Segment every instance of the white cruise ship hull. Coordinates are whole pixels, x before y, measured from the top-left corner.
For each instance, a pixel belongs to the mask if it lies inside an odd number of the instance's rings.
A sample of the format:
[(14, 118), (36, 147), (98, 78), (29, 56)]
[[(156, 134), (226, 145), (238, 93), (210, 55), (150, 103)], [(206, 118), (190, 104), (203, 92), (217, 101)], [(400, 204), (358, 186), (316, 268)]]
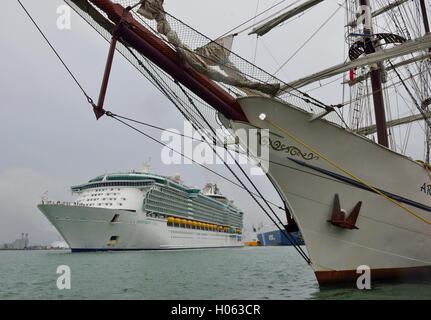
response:
[[(230, 122), (234, 129), (256, 127), (270, 129), (271, 144), (269, 157), (270, 161), (268, 175), (286, 202), (302, 234), (318, 281), (322, 284), (355, 280), (360, 275), (355, 272), (360, 265), (370, 266), (372, 279), (396, 277), (431, 275), (431, 226), (388, 200), (361, 185), (266, 122), (258, 118), (263, 111), (268, 118), (279, 126), (317, 151), (372, 186), (387, 193), (392, 198), (427, 220), (431, 221), (431, 195), (427, 188), (424, 193), (423, 186), (431, 183), (423, 166), (406, 157), (374, 143), (369, 140), (322, 120), (309, 121), (310, 115), (289, 105), (270, 99), (258, 97), (249, 97), (238, 100), (251, 125), (240, 122)], [(348, 214), (360, 200), (362, 204), (356, 224), (357, 229), (347, 229), (336, 226), (327, 221), (331, 219), (335, 194), (339, 195), (341, 206)]]
[[(41, 204), (37, 206), (47, 218), (56, 228), (71, 248), (72, 252), (87, 251), (130, 250), (155, 250), (178, 249), (216, 248), (227, 247), (242, 247), (243, 243), (239, 235), (212, 231), (180, 227), (168, 226), (166, 219), (148, 217), (142, 212), (102, 208), (93, 208), (81, 206), (57, 204)], [(119, 214), (119, 222), (111, 222), (115, 214)]]

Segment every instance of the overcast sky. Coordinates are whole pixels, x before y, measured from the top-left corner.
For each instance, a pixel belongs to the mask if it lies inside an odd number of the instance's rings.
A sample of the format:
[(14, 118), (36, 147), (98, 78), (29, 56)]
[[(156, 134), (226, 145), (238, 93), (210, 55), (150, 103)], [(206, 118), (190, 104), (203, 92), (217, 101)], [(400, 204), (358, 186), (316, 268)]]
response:
[[(29, 233), (31, 244), (47, 244), (59, 239), (59, 235), (36, 207), (42, 194), (47, 190), (50, 200), (73, 200), (69, 186), (88, 181), (92, 177), (108, 172), (139, 170), (142, 162), (151, 158), (151, 171), (163, 175), (180, 174), (185, 184), (202, 188), (206, 182), (216, 182), (224, 194), (235, 201), (236, 205), (244, 211), (246, 225), (269, 222), (245, 192), (195, 165), (162, 165), (159, 145), (105, 117), (97, 121), (84, 97), (29, 20), (15, 0), (4, 0), (0, 22), (0, 155), (0, 243), (11, 242), (23, 232)], [(93, 99), (97, 100), (109, 44), (73, 12), (71, 30), (59, 30), (56, 26), (57, 8), (65, 2), (58, 0), (21, 0)], [(105, 103), (109, 110), (163, 127), (182, 129), (184, 120), (172, 104), (121, 56), (116, 54)], [(274, 30), (256, 43), (255, 38), (242, 33), (235, 41), (233, 50), (270, 72), (275, 71), (337, 8), (337, 1), (329, 0), (313, 9), (312, 13)], [(273, 0), (239, 0), (231, 1), (165, 0), (165, 10), (212, 38), (216, 38), (222, 34), (277, 2)], [(344, 61), (344, 10), (340, 10), (319, 34), (319, 40), (309, 44), (289, 62), (278, 76), (288, 81)], [(342, 102), (342, 92), (339, 83), (316, 92), (317, 97), (329, 104)], [(266, 178), (254, 178), (267, 198), (279, 203), (278, 197)], [(211, 167), (228, 178), (233, 178), (223, 165)], [(160, 131), (144, 129), (159, 138)], [(422, 150), (413, 150), (421, 155)]]

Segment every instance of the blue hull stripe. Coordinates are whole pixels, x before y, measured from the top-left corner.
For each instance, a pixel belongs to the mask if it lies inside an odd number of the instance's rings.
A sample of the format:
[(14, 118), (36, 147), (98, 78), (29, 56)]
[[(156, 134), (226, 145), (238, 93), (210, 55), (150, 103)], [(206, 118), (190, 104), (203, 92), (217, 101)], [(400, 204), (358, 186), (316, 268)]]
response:
[[(321, 168), (311, 165), (299, 160), (288, 157), (286, 158), (297, 164), (314, 170), (351, 185), (361, 189), (376, 193), (376, 192), (359, 182), (350, 178), (341, 175)], [(402, 197), (380, 189), (374, 188), (390, 198), (399, 202), (401, 202), (426, 211), (431, 212), (431, 207), (415, 201)]]
[(152, 248), (154, 249), (146, 248), (72, 248), (71, 251), (74, 252), (97, 252), (116, 251), (150, 251), (159, 250), (157, 251), (164, 250), (180, 250), (201, 249), (209, 249), (230, 248), (241, 248), (244, 246), (220, 246), (218, 247), (202, 247), (180, 248)]

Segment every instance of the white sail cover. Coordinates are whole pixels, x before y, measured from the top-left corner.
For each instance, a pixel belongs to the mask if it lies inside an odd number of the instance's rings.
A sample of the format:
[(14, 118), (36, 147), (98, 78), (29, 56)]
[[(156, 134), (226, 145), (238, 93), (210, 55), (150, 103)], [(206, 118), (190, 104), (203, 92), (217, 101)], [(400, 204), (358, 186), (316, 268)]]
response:
[(262, 36), (267, 33), (275, 27), (287, 20), (322, 2), (324, 0), (310, 0), (278, 16), (262, 25), (258, 27), (253, 29), (249, 34), (257, 34), (258, 36)]
[[(265, 84), (248, 80), (229, 60), (230, 50), (232, 46), (234, 35), (228, 36), (209, 43), (204, 46), (199, 48), (194, 51), (182, 43), (177, 34), (171, 27), (166, 18), (166, 14), (163, 8), (163, 4), (164, 0), (144, 0), (141, 6), (137, 12), (146, 18), (157, 21), (157, 31), (161, 34), (165, 35), (169, 42), (175, 47), (177, 51), (195, 70), (213, 80), (231, 85), (241, 89), (246, 89), (245, 93), (251, 93), (248, 89), (257, 91), (266, 94), (275, 95), (279, 90), (281, 84)], [(227, 74), (222, 73), (209, 66), (217, 66)]]
[(204, 60), (207, 64), (212, 66), (220, 64), (229, 63), (229, 56), (232, 48), (233, 42), (235, 35), (233, 34), (218, 39), (205, 45), (201, 47), (196, 49), (195, 52), (199, 54)]

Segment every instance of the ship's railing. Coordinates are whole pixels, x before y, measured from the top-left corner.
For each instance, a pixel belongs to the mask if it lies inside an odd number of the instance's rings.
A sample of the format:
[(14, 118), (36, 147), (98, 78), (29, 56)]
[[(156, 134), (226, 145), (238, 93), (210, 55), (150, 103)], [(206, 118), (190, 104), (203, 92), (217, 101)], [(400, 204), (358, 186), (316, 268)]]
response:
[(84, 203), (76, 202), (70, 202), (58, 201), (42, 200), (41, 203), (43, 205), (54, 205), (71, 206), (80, 206), (84, 207), (85, 205)]

